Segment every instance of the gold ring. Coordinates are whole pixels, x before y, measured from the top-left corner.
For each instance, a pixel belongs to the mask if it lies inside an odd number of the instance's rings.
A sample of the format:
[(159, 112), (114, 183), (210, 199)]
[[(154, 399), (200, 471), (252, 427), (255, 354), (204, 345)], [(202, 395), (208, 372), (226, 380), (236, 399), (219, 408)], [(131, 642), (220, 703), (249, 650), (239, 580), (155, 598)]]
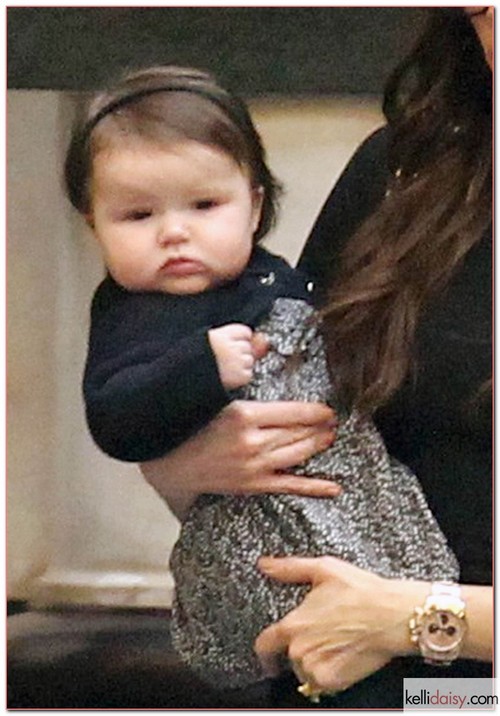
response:
[(308, 699), (313, 703), (317, 704), (320, 703), (321, 691), (315, 691), (309, 682), (304, 682), (306, 683), (301, 684), (297, 687), (297, 691), (303, 696)]

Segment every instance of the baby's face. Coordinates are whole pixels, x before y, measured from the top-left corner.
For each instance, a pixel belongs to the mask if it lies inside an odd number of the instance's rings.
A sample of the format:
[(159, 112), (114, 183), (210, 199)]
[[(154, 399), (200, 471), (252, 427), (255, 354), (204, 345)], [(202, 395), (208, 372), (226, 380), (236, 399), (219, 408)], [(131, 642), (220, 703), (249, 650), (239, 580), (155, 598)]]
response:
[(253, 236), (259, 222), (261, 207), (261, 191), (251, 187), (248, 175), (228, 154), (216, 148), (188, 140), (163, 147), (147, 141), (135, 138), (99, 152), (94, 159), (91, 194), (92, 210), (89, 220), (102, 249), (107, 268), (119, 284), (132, 291), (157, 291), (175, 294), (190, 294), (202, 292), (235, 278), (244, 270), (252, 250)]

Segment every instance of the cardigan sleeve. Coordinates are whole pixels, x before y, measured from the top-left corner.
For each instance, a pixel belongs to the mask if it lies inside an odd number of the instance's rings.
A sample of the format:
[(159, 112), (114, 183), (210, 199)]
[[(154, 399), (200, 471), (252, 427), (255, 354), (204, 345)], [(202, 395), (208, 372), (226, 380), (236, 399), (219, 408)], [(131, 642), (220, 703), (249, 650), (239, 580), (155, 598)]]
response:
[(341, 251), (360, 224), (371, 214), (384, 195), (387, 182), (387, 128), (383, 127), (371, 135), (356, 151), (326, 201), (307, 241), (297, 266), (316, 282), (317, 298), (322, 301), (338, 270)]
[[(123, 461), (138, 462), (160, 457), (181, 443), (212, 419), (230, 400), (230, 396), (221, 383), (216, 360), (209, 343), (207, 330), (199, 328), (191, 334), (175, 340), (150, 330), (144, 317), (139, 313), (131, 318), (129, 304), (120, 322), (120, 312), (115, 312), (111, 320), (93, 321), (83, 386), (87, 421), (91, 433), (98, 446), (109, 455)], [(130, 321), (137, 326), (134, 341), (130, 339)], [(93, 306), (94, 319), (101, 318)]]

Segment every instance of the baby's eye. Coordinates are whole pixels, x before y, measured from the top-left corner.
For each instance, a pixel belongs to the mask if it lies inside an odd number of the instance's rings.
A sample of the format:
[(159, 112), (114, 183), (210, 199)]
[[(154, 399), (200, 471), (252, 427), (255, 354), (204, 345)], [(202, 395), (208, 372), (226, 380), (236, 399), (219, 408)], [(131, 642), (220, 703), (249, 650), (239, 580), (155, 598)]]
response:
[(128, 212), (124, 216), (125, 221), (141, 221), (150, 217), (153, 213), (149, 210), (135, 210)]
[(218, 201), (214, 199), (203, 199), (205, 200), (200, 200), (196, 202), (195, 203), (195, 208), (198, 210), (205, 211), (214, 208), (218, 205)]

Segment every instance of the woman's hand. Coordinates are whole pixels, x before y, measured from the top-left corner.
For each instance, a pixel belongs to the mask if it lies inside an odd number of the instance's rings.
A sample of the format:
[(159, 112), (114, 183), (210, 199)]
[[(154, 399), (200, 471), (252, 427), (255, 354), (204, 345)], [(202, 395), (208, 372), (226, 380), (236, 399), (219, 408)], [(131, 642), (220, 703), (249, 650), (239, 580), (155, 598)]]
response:
[(140, 467), (146, 479), (168, 503), (176, 515), (181, 518), (195, 497), (202, 493), (225, 493), (239, 495), (263, 493), (284, 493), (323, 497), (337, 495), (341, 489), (333, 482), (318, 478), (309, 478), (286, 474), (286, 470), (330, 446), (335, 437), (335, 420), (333, 411), (324, 404), (292, 401), (274, 402), (236, 401), (228, 406), (205, 428), (165, 457), (144, 464)]
[(308, 558), (291, 557), (283, 558), (264, 558), (259, 561), (259, 567), (268, 576), (284, 582), (312, 583), (312, 588), (300, 606), (290, 612), (280, 621), (270, 626), (259, 635), (255, 647), (268, 676), (276, 675), (279, 670), (277, 655), (287, 654), (300, 683), (307, 683), (314, 693), (344, 690), (382, 667), (395, 656), (416, 653), (408, 635), (408, 621), (415, 606), (422, 604), (429, 590), (429, 585), (424, 582), (405, 580), (388, 580), (334, 557)]

